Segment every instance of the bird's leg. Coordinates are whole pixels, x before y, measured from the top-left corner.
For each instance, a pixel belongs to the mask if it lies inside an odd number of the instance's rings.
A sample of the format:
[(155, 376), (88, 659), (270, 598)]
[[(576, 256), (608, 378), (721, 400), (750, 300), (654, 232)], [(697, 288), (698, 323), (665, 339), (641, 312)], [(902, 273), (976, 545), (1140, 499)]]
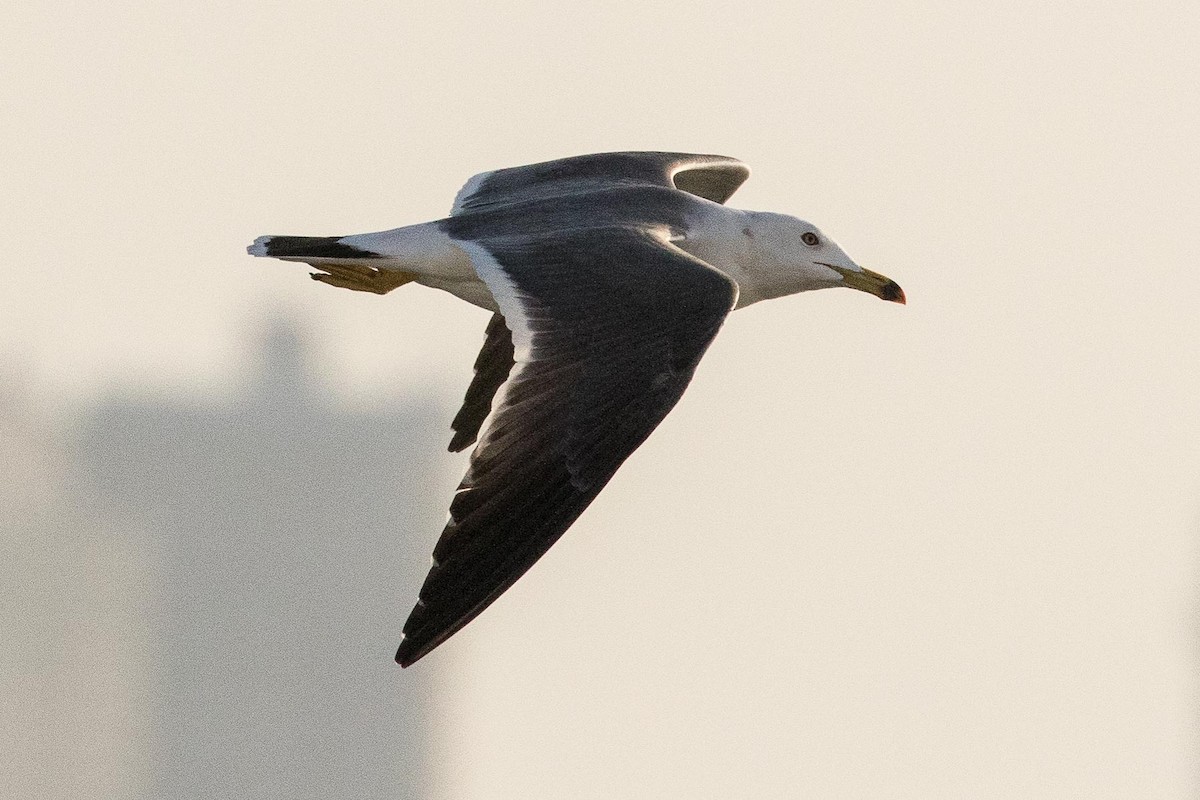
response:
[(379, 294), (385, 294), (415, 279), (415, 274), (394, 270), (381, 270), (355, 264), (342, 264), (324, 263), (319, 265), (323, 272), (310, 273), (313, 279), (336, 287)]

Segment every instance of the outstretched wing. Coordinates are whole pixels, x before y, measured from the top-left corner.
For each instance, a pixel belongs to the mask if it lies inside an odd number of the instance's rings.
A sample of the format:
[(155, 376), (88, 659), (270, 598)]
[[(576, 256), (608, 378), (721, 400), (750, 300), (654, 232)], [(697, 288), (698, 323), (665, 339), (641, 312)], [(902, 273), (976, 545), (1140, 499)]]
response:
[(724, 203), (749, 176), (749, 168), (739, 160), (723, 156), (657, 152), (618, 152), (578, 156), (482, 173), (471, 178), (456, 197), (451, 214), (455, 215), (520, 202), (581, 193), (620, 185), (649, 185), (676, 188), (718, 203)]
[(509, 236), (459, 244), (470, 253), (479, 276), (490, 288), (512, 333), (514, 366), (498, 392), (467, 471), (450, 508), (450, 518), (433, 553), (433, 564), (407, 622), (396, 658), (404, 667), (414, 663), (478, 615), (536, 562), (594, 499), (624, 460), (644, 441), (680, 398), (700, 359), (736, 300), (737, 286), (719, 272), (648, 231), (629, 227), (567, 231), (539, 237)]

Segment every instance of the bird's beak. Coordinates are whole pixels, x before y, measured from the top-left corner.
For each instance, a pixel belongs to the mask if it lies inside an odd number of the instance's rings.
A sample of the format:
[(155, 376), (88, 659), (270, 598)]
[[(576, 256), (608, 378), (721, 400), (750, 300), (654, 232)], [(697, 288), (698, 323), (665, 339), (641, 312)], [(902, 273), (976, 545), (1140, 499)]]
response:
[(894, 281), (880, 274), (867, 269), (855, 270), (841, 267), (830, 264), (824, 264), (841, 275), (846, 286), (872, 294), (884, 300), (901, 304), (906, 304), (905, 294), (900, 286)]

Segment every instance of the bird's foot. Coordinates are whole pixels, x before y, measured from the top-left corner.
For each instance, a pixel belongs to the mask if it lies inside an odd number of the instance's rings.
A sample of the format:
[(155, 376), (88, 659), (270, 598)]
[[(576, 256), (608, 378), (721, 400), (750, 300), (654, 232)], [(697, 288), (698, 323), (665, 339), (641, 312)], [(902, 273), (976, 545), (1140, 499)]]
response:
[(311, 273), (312, 279), (337, 287), (358, 291), (370, 292), (382, 295), (416, 279), (416, 274), (393, 270), (383, 270), (357, 265), (322, 264), (320, 268), (325, 271)]

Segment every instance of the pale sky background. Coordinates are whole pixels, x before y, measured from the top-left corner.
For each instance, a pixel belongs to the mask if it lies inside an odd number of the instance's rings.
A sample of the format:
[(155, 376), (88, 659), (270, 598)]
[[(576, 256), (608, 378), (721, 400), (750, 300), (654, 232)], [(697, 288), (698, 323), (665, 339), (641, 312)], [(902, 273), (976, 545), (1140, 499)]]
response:
[[(1200, 13), (1194, 3), (716, 3), (262, 3), (171, 4), (130, 2), (6, 4), (0, 53), (0, 228), (8, 256), (0, 299), (0, 363), (24, 375), (49, 409), (78, 409), (114, 386), (221, 397), (248, 370), (247, 334), (268, 311), (293, 310), (312, 320), (327, 368), (351, 397), (367, 400), (413, 386), (443, 393), (448, 426), (488, 315), (421, 286), (379, 298), (313, 284), (300, 266), (249, 259), (243, 248), (259, 233), (347, 234), (442, 217), (461, 183), (477, 171), (600, 150), (657, 149), (731, 154), (754, 170), (731, 205), (793, 213), (817, 223), (861, 263), (895, 278), (908, 293), (907, 308), (843, 290), (812, 293), (755, 306), (731, 317), (679, 406), (564, 539), (496, 605), (422, 664), (445, 664), (443, 729), (434, 764), (440, 798), (612, 797), (1185, 798), (1200, 792), (1196, 616), (1200, 592), (1200, 314), (1196, 313), (1196, 222), (1200, 217)], [(445, 505), (464, 462), (443, 453)], [(416, 595), (418, 575), (394, 591)]]

